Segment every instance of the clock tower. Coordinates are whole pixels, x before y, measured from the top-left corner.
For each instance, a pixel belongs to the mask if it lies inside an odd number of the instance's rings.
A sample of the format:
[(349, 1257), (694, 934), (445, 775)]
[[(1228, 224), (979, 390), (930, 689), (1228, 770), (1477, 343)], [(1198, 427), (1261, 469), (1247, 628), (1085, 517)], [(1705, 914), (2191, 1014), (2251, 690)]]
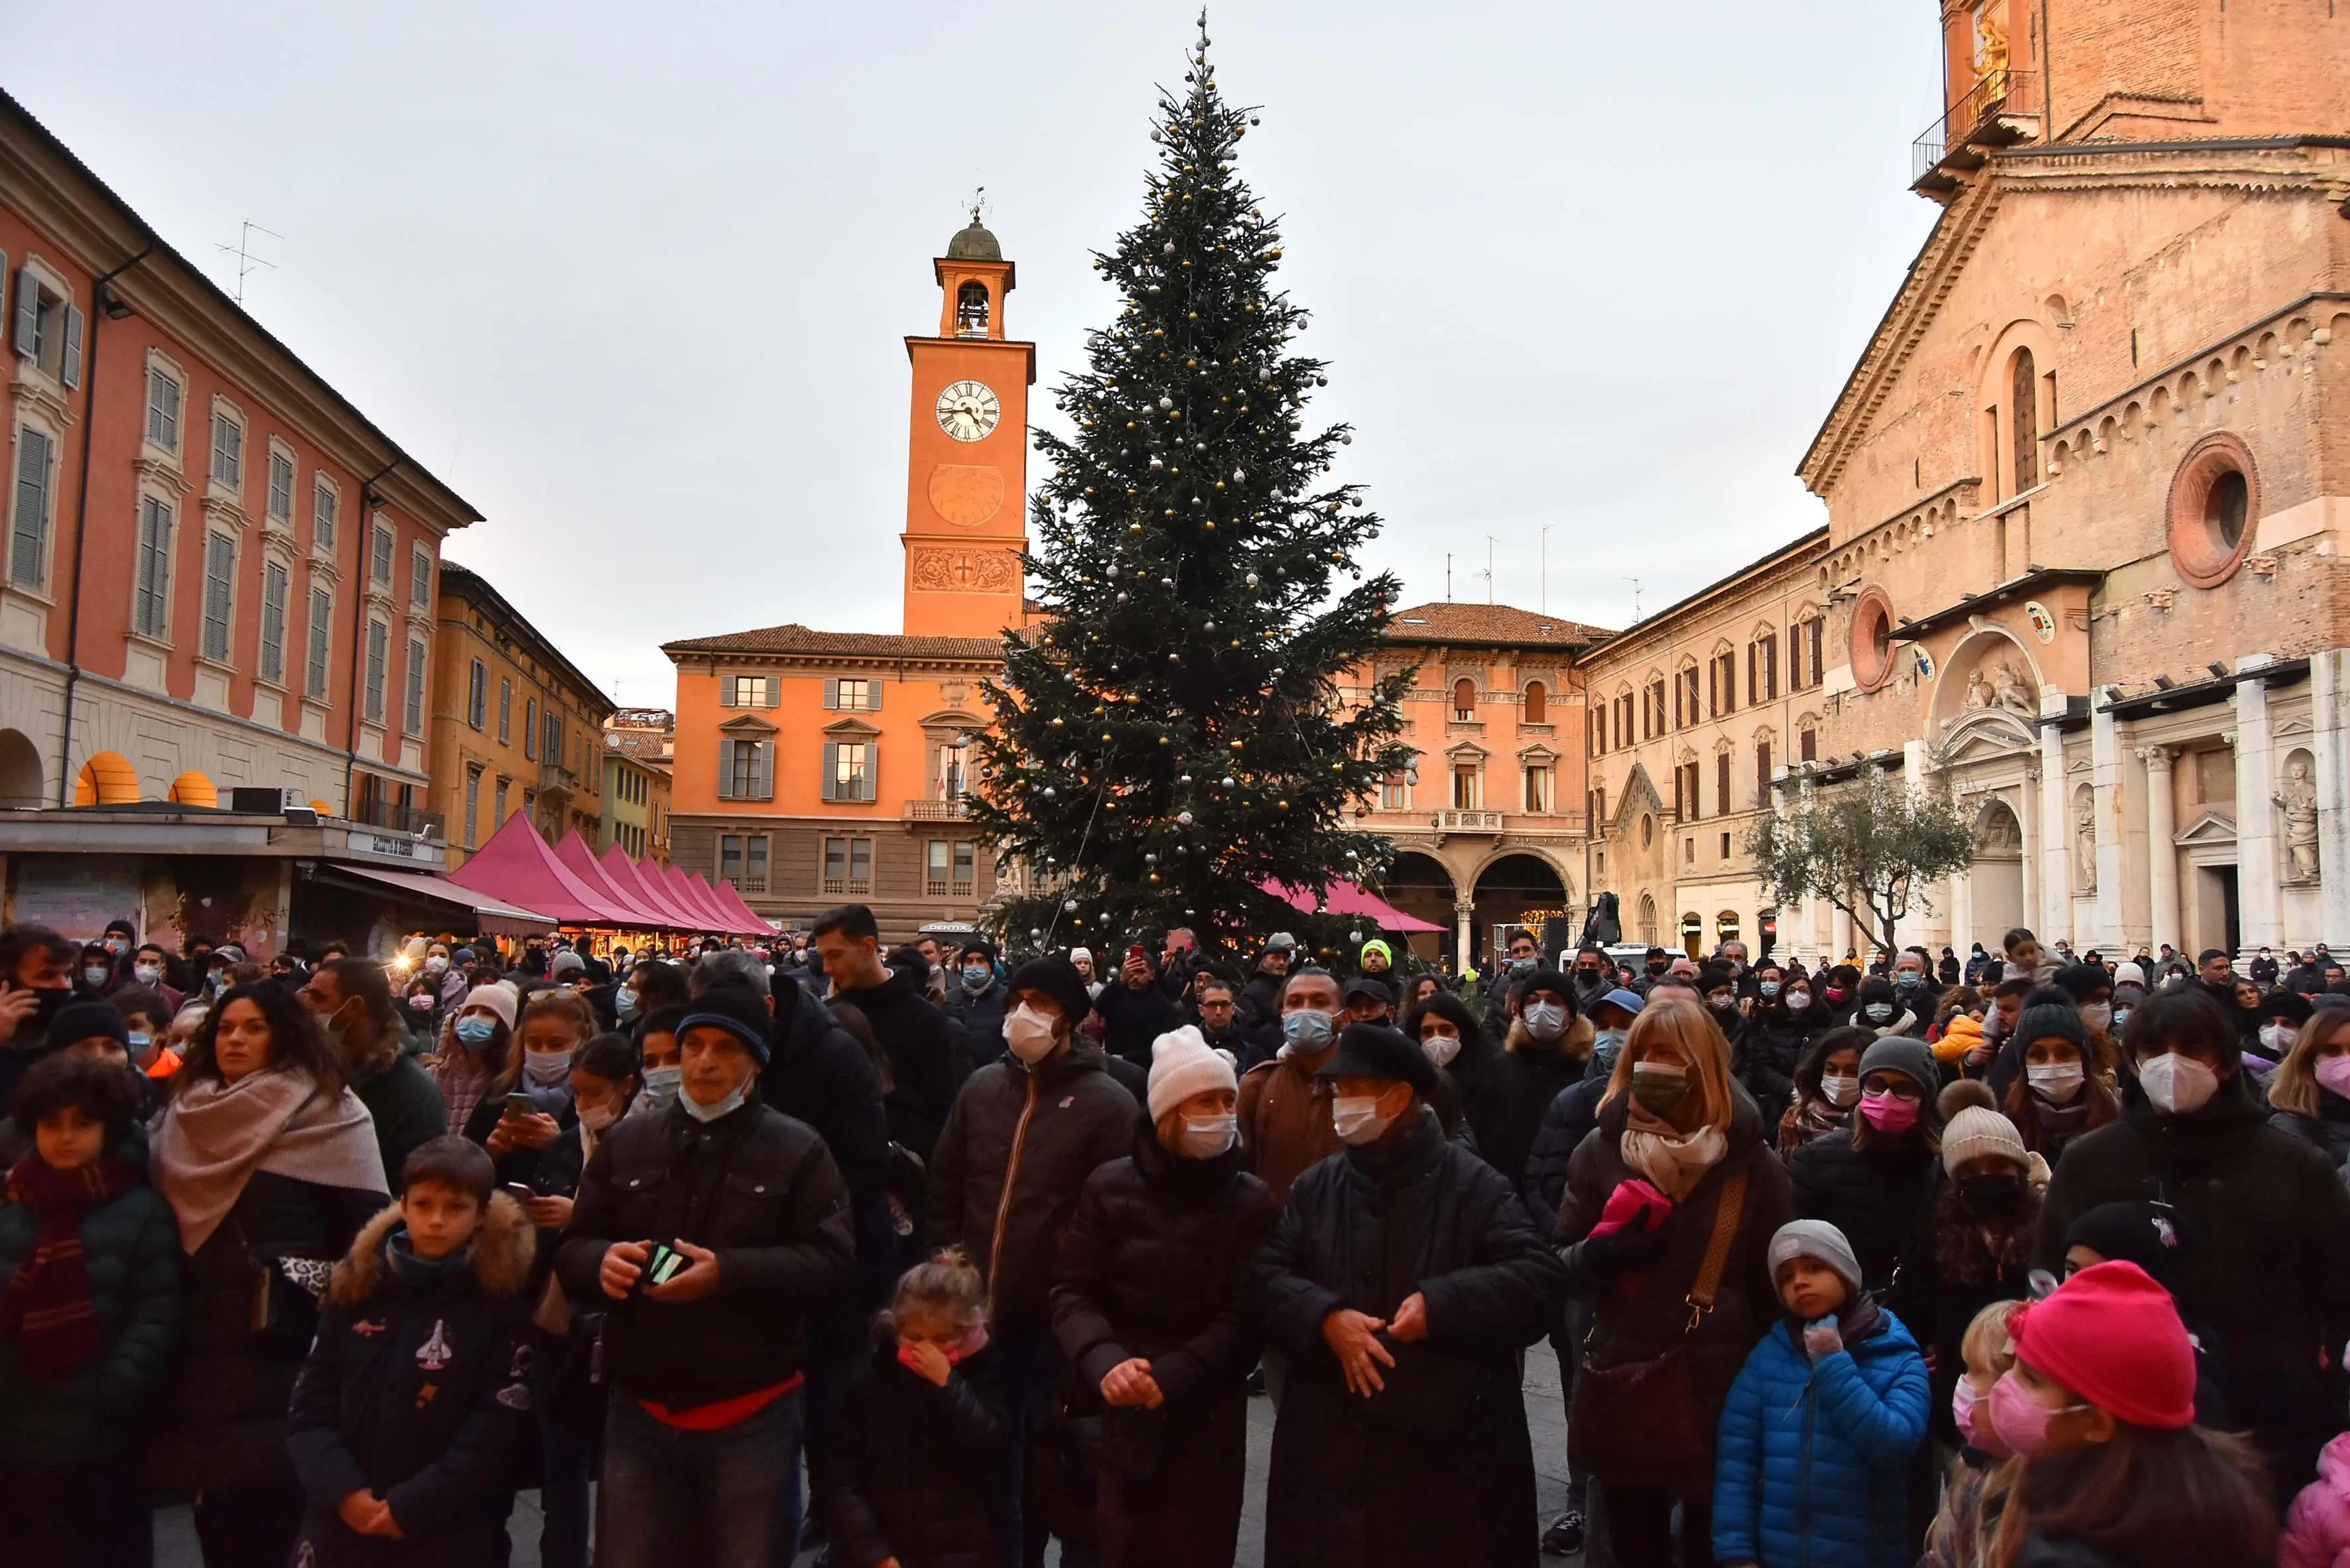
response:
[(1014, 267), (973, 211), (972, 224), (955, 234), (933, 269), (943, 296), (937, 336), (906, 337), (911, 372), (908, 504), (904, 545), (903, 631), (908, 635), (990, 637), (1022, 623), (1024, 583), (1018, 555), (1025, 550), (1025, 471), (1028, 390), (1035, 378), (1035, 344), (1005, 339), (1004, 298), (1014, 286)]

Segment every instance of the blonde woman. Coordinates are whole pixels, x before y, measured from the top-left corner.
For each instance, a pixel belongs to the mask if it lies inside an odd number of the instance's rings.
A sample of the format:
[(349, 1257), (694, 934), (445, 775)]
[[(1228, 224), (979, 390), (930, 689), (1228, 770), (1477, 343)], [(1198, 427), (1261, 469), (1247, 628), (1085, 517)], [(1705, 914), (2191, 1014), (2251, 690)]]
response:
[[(1753, 1343), (1781, 1311), (1767, 1252), (1773, 1234), (1794, 1217), (1792, 1191), (1754, 1101), (1731, 1075), (1727, 1041), (1699, 1002), (1677, 995), (1650, 1004), (1634, 1019), (1602, 1100), (1596, 1130), (1574, 1151), (1555, 1236), (1574, 1283), (1596, 1296), (1570, 1424), (1571, 1454), (1602, 1490), (1616, 1560), (1625, 1568), (1669, 1568), (1675, 1561), (1674, 1508), (1679, 1507), (1681, 1562), (1710, 1564), (1715, 1439), (1725, 1396)], [(1660, 1377), (1686, 1386), (1694, 1419), (1661, 1418), (1653, 1395)]]
[(2339, 1169), (2350, 1161), (2350, 1008), (2331, 1005), (2316, 1008), (2279, 1065), (2269, 1086), (2270, 1125), (2321, 1148)]

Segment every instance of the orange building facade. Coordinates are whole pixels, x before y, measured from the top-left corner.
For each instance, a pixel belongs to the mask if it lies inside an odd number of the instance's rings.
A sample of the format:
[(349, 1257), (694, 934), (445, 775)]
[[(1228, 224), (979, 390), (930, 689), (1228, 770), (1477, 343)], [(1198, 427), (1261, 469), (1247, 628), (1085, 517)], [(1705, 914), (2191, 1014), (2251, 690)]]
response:
[(441, 541), (480, 517), (161, 239), (14, 100), (0, 96), (0, 320), (5, 322), (8, 549), (0, 563), (0, 806), (32, 807), (161, 801), (227, 805), (234, 787), (270, 788), (329, 815), (413, 833), (425, 828), (427, 693)]

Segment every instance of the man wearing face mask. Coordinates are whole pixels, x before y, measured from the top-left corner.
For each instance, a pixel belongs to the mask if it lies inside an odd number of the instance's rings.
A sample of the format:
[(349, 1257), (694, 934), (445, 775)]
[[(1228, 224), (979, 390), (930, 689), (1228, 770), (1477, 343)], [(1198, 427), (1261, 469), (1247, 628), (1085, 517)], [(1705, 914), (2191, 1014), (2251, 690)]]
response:
[[(573, 1301), (607, 1303), (602, 1370), (610, 1388), (602, 1485), (604, 1531), (598, 1560), (612, 1568), (655, 1568), (679, 1561), (680, 1542), (700, 1532), (714, 1562), (785, 1562), (796, 1545), (806, 1323), (849, 1286), (855, 1251), (847, 1189), (822, 1139), (807, 1126), (762, 1103), (758, 1079), (771, 1058), (770, 1019), (764, 998), (731, 983), (695, 998), (679, 1024), (681, 1091), (666, 1110), (611, 1125), (584, 1174), (556, 1268)], [(649, 1277), (658, 1246), (666, 1266)]]
[(1534, 935), (1523, 928), (1513, 928), (1505, 933), (1503, 957), (1494, 966), (1495, 971), (1485, 991), (1485, 1012), (1489, 1020), (1508, 1015), (1510, 994), (1540, 967), (1540, 946)]
[(1575, 954), (1570, 974), (1578, 1012), (1587, 1015), (1591, 1004), (1612, 988), (1610, 967), (1605, 955), (1595, 948), (1584, 948)]
[(428, 1140), (448, 1133), (448, 1108), (439, 1085), (409, 1050), (389, 982), (381, 966), (368, 960), (343, 958), (320, 965), (297, 995), (317, 1018), (343, 1071), (345, 1083), (370, 1113), (386, 1170), (404, 1168), (407, 1155)]
[(991, 1511), (1004, 1537), (997, 1543), (1004, 1561), (1030, 1535), (1042, 1543), (1041, 1529), (1022, 1529), (1022, 1462), (1029, 1436), (1063, 1370), (1050, 1327), (1048, 1302), (1057, 1247), (1089, 1175), (1099, 1166), (1129, 1151), (1137, 1101), (1107, 1073), (1105, 1053), (1075, 1032), (1091, 1008), (1082, 981), (1066, 959), (1053, 954), (1024, 962), (1011, 977), (1013, 1006), (1003, 1023), (1009, 1054), (973, 1074), (959, 1094), (930, 1165), (928, 1239), (933, 1247), (960, 1247), (987, 1282), (992, 1344), (1003, 1378), (1010, 1437), (990, 1479)]
[(2350, 1196), (2324, 1152), (2270, 1126), (2244, 1079), (2238, 1038), (2229, 1020), (2198, 986), (2152, 995), (2132, 1013), (2121, 1044), (2134, 1075), (2124, 1082), (2122, 1119), (2081, 1136), (2064, 1153), (2046, 1197), (2033, 1257), (2035, 1266), (2061, 1272), (2070, 1226), (2100, 1203), (2153, 1200), (2173, 1206), (2195, 1243), (2175, 1283), (2180, 1315), (2207, 1324), (2217, 1338), (2230, 1421), (2256, 1441), (2283, 1501), (2313, 1477), (2319, 1449), (2341, 1427), (2340, 1324), (2350, 1315)]
[(1270, 1343), (1289, 1363), (1270, 1457), (1265, 1561), (1523, 1565), (1534, 1556), (1534, 1472), (1517, 1356), (1559, 1317), (1565, 1276), (1501, 1174), (1446, 1138), (1425, 1101), (1435, 1070), (1419, 1045), (1393, 1028), (1350, 1025), (1319, 1071), (1336, 1090), (1328, 1103), (1346, 1151), (1302, 1174), (1255, 1267), (1261, 1316)]
[(997, 1060), (1003, 1053), (1003, 1020), (1009, 1004), (1010, 990), (997, 976), (995, 950), (990, 943), (975, 939), (964, 944), (951, 974), (946, 1006), (947, 1014), (962, 1027), (965, 1047), (973, 1069)]
[(1336, 1048), (1340, 991), (1334, 978), (1320, 969), (1305, 968), (1288, 976), (1278, 1002), (1282, 1041), (1274, 1059), (1254, 1066), (1240, 1080), (1238, 1110), (1242, 1139), (1254, 1174), (1270, 1188), (1276, 1201), (1285, 1200), (1290, 1185), (1304, 1169), (1339, 1149), (1329, 1112), (1329, 1086), (1315, 1074)]
[(1558, 971), (1538, 971), (1527, 981), (1518, 998), (1495, 1074), (1485, 1126), (1478, 1129), (1480, 1153), (1515, 1187), (1525, 1174), (1529, 1154), (1544, 1116), (1562, 1090), (1584, 1079), (1596, 1034), (1592, 1022), (1577, 1015), (1572, 983)]

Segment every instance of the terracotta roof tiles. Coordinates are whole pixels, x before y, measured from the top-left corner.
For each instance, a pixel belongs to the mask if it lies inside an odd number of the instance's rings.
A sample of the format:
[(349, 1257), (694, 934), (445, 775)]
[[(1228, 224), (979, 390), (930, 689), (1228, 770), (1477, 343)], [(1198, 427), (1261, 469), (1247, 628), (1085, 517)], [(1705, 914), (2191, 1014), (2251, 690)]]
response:
[(661, 649), (674, 659), (681, 655), (715, 654), (824, 656), (876, 659), (917, 659), (1001, 662), (1003, 646), (996, 639), (820, 631), (794, 622), (785, 625), (664, 643)]
[(1408, 644), (1472, 644), (1505, 647), (1569, 649), (1588, 645), (1614, 635), (1609, 630), (1560, 617), (1501, 605), (1452, 602), (1434, 602), (1396, 611), (1388, 629), (1390, 642)]

